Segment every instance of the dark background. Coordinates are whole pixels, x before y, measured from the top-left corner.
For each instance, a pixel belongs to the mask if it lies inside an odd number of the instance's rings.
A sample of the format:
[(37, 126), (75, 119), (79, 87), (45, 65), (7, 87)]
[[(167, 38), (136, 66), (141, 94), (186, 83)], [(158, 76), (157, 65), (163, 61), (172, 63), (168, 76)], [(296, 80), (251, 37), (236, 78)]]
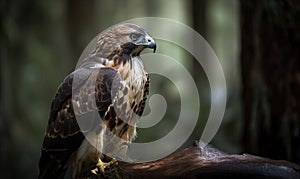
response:
[[(50, 104), (57, 88), (65, 76), (73, 70), (81, 53), (87, 44), (99, 33), (110, 26), (128, 19), (146, 16), (163, 17), (177, 20), (194, 28), (207, 40), (216, 53), (223, 67), (226, 79), (228, 100), (225, 115), (220, 129), (212, 142), (216, 147), (229, 153), (251, 153), (275, 159), (281, 159), (299, 163), (300, 159), (300, 25), (300, 2), (295, 0), (256, 0), (252, 1), (222, 0), (158, 1), (160, 0), (144, 1), (137, 0), (121, 1), (88, 0), (90, 1), (70, 0), (65, 1), (57, 0), (49, 1), (27, 0), (2, 0), (0, 4), (1, 12), (1, 21), (0, 50), (1, 58), (0, 99), (1, 103), (0, 118), (0, 178), (36, 178), (38, 171), (38, 162), (41, 145), (48, 118)], [(174, 50), (170, 47), (158, 44), (158, 51), (171, 50), (189, 70), (197, 84), (201, 100), (200, 122), (190, 138), (183, 147), (191, 145), (192, 141), (199, 138), (210, 108), (209, 87), (206, 76), (201, 67), (195, 60), (181, 50)], [(164, 119), (154, 131), (140, 131), (139, 140), (150, 138), (158, 138), (166, 134), (176, 120), (180, 106), (178, 92), (170, 93), (173, 84), (160, 77), (152, 75), (151, 89), (154, 94), (158, 88), (172, 106), (168, 104), (168, 109)]]

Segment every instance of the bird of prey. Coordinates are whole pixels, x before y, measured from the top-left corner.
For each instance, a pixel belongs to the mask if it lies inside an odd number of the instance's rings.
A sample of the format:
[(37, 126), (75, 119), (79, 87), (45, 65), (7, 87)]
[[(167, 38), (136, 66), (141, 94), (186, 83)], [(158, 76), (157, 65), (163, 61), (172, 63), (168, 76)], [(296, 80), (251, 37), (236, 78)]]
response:
[[(105, 168), (110, 162), (104, 163), (103, 158), (103, 151), (117, 152), (121, 151), (126, 153), (128, 143), (132, 142), (136, 135), (136, 124), (140, 115), (142, 115), (149, 90), (149, 78), (148, 74), (144, 69), (140, 54), (145, 48), (156, 50), (156, 44), (153, 38), (142, 28), (133, 24), (126, 23), (114, 26), (108, 29), (99, 36), (95, 47), (92, 51), (83, 61), (79, 63), (78, 68), (67, 76), (59, 87), (51, 105), (50, 115), (43, 143), (41, 149), (41, 155), (39, 163), (39, 178), (76, 178), (85, 175), (84, 172), (91, 172), (93, 173), (104, 172)], [(113, 140), (114, 137), (121, 140)]]

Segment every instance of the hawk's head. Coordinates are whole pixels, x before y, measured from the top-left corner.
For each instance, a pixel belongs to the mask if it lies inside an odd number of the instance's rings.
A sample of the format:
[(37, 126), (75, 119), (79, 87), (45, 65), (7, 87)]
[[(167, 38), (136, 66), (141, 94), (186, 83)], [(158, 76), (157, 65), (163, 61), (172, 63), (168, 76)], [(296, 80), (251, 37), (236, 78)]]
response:
[(107, 57), (111, 55), (116, 52), (116, 51), (121, 49), (124, 53), (133, 56), (138, 56), (142, 50), (146, 48), (150, 48), (154, 50), (155, 53), (156, 48), (156, 44), (153, 38), (142, 28), (138, 26), (133, 24), (125, 23), (126, 24), (121, 24), (114, 26), (103, 33), (100, 36), (98, 40), (97, 45), (96, 53), (99, 53), (104, 56)]

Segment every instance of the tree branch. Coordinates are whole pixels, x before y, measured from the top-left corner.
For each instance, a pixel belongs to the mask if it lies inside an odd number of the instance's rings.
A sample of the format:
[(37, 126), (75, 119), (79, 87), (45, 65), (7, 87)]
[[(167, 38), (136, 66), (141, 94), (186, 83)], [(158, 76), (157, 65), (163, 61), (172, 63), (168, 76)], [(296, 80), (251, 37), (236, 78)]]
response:
[[(156, 161), (151, 162), (134, 164), (126, 163), (119, 163), (117, 169), (114, 167), (108, 169), (105, 175), (106, 176), (122, 178), (174, 178), (172, 177), (180, 178), (184, 177), (193, 178), (230, 178), (288, 178), (295, 179), (300, 178), (300, 166), (296, 164), (280, 160), (274, 160), (256, 156), (247, 154), (240, 155), (228, 154), (218, 150), (211, 146), (206, 146), (205, 148), (195, 147), (190, 147), (174, 153), (167, 157)], [(90, 178), (106, 178), (102, 176), (92, 177)]]

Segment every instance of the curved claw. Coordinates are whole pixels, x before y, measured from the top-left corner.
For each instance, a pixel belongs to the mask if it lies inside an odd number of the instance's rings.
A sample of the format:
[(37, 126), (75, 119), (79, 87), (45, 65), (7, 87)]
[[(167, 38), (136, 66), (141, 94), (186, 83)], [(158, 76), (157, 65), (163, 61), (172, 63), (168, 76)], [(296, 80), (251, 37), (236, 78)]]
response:
[(118, 164), (118, 161), (117, 160), (113, 158), (110, 162), (106, 162), (108, 163), (101, 161), (103, 160), (99, 159), (96, 165), (96, 168), (90, 171), (94, 174), (97, 175), (99, 171), (103, 173), (104, 173), (106, 168), (108, 168), (112, 165), (114, 165)]

